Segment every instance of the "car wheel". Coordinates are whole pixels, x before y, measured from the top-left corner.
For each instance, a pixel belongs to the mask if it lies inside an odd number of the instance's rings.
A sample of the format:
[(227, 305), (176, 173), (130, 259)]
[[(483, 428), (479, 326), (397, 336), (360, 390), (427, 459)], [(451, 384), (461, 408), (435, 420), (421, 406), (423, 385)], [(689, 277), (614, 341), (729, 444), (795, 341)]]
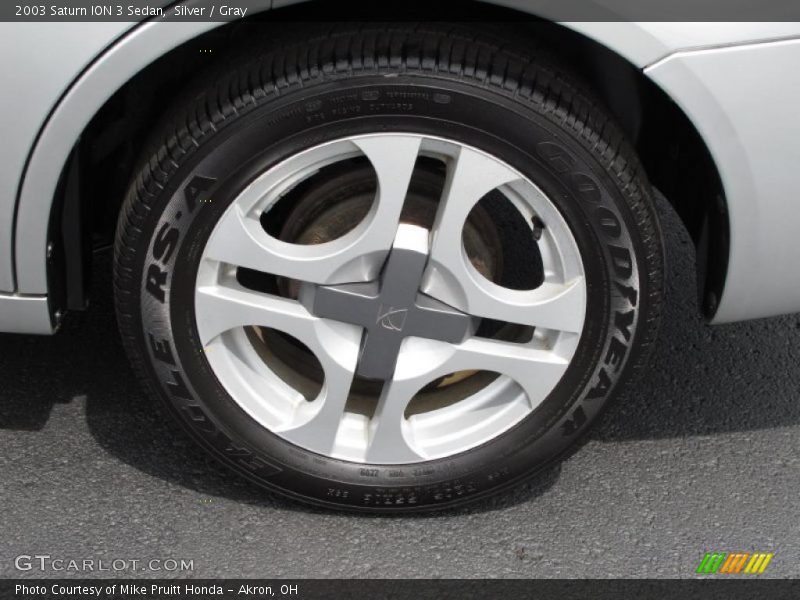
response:
[(253, 481), (303, 501), (351, 509), (387, 511), (420, 510), (461, 504), (507, 487), (536, 471), (569, 448), (642, 364), (656, 334), (662, 291), (662, 245), (648, 183), (634, 154), (609, 115), (575, 75), (549, 60), (482, 31), (397, 26), (328, 32), (232, 58), (193, 87), (161, 127), (132, 184), (119, 221), (115, 252), (116, 303), (123, 342), (141, 378), (207, 451)]

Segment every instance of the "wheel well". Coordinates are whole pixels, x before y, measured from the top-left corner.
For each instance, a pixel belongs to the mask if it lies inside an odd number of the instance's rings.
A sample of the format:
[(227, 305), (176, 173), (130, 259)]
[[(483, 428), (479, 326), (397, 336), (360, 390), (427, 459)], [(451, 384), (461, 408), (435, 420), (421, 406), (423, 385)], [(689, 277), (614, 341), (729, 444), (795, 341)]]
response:
[[(710, 153), (691, 121), (673, 101), (638, 69), (611, 50), (563, 26), (539, 20), (510, 9), (473, 3), (483, 23), (493, 22), (530, 41), (531, 45), (545, 50), (585, 79), (619, 122), (638, 153), (648, 177), (674, 207), (697, 245), (697, 276), (704, 314), (712, 317), (724, 283), (728, 257), (728, 227), (723, 188)], [(53, 296), (69, 308), (78, 309), (86, 305), (85, 294), (88, 285), (87, 248), (99, 248), (112, 244), (116, 221), (128, 185), (151, 130), (170, 104), (162, 99), (174, 97), (174, 90), (183, 89), (199, 72), (217, 62), (217, 56), (258, 36), (266, 39), (289, 22), (302, 21), (311, 12), (306, 2), (300, 7), (291, 6), (269, 12), (269, 16), (228, 24), (185, 43), (142, 70), (112, 96), (90, 121), (77, 143), (70, 162), (65, 165), (57, 205), (61, 218), (52, 220), (60, 232), (64, 249), (63, 272), (52, 278), (61, 289), (53, 290)], [(342, 4), (337, 2), (336, 20), (343, 20)], [(315, 2), (325, 18), (325, 2)], [(470, 11), (465, 11), (463, 19), (470, 20)]]

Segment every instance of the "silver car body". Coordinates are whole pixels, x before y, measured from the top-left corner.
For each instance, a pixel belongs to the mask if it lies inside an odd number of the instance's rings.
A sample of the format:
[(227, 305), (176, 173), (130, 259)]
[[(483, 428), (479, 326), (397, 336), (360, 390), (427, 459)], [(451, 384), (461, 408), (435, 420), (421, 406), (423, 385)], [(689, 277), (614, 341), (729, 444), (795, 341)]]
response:
[[(566, 22), (561, 24), (597, 41), (624, 58), (660, 87), (687, 115), (704, 140), (720, 175), (727, 205), (730, 240), (726, 279), (712, 322), (720, 323), (800, 311), (800, 281), (794, 270), (800, 215), (797, 204), (800, 116), (800, 79), (795, 72), (800, 60), (800, 23)], [(53, 308), (48, 301), (47, 265), (48, 225), (60, 175), (81, 132), (108, 98), (140, 70), (175, 47), (222, 24), (216, 22), (64, 23), (0, 23), (0, 65), (4, 91), (0, 95), (0, 129), (4, 134), (0, 150), (0, 331), (45, 334), (54, 332)], [(523, 9), (525, 2), (497, 2)], [(289, 3), (274, 0), (273, 7)]]

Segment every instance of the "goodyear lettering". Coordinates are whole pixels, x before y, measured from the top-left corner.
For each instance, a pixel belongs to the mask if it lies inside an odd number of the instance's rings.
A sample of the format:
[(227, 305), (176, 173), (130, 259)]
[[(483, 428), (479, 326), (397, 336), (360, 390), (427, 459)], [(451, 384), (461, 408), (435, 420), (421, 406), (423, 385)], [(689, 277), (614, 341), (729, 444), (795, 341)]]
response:
[[(567, 175), (578, 198), (587, 205), (592, 206), (591, 214), (602, 236), (606, 251), (610, 259), (613, 280), (612, 285), (619, 299), (627, 301), (629, 306), (615, 311), (610, 318), (613, 330), (603, 357), (603, 363), (590, 386), (584, 402), (606, 397), (613, 385), (611, 374), (619, 372), (624, 364), (637, 318), (638, 293), (634, 277), (634, 256), (625, 243), (623, 226), (620, 218), (613, 206), (603, 204), (602, 190), (590, 174), (573, 170), (579, 162), (564, 148), (555, 142), (542, 142), (537, 147), (538, 153), (556, 172)], [(579, 404), (562, 424), (563, 435), (570, 436), (578, 432), (589, 421), (583, 405)]]

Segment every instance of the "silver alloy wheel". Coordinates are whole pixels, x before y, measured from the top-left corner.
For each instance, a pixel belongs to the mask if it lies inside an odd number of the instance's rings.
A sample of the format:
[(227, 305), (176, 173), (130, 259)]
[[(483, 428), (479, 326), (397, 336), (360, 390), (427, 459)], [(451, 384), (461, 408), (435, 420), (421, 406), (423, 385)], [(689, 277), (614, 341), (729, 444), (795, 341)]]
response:
[[(521, 421), (543, 402), (567, 370), (583, 330), (587, 296), (583, 264), (574, 238), (560, 212), (535, 184), (499, 159), (467, 145), (431, 136), (394, 133), (356, 136), (323, 144), (291, 157), (259, 176), (233, 201), (218, 221), (205, 247), (196, 282), (195, 307), (197, 329), (210, 366), (233, 400), (258, 423), (290, 442), (329, 457), (371, 464), (407, 464), (453, 455), (493, 439)], [(372, 416), (348, 411), (348, 398), (359, 364), (367, 315), (356, 324), (318, 316), (313, 299), (320, 291), (348, 284), (378, 281), (390, 252), (409, 245), (428, 256), (419, 287), (421, 301), (436, 300), (452, 312), (535, 328), (528, 342), (516, 342), (478, 337), (472, 328), (461, 342), (414, 336), (405, 337), (400, 345), (392, 378), (385, 380)], [(296, 185), (330, 164), (365, 156), (375, 171), (378, 186), (375, 201), (363, 221), (338, 239), (315, 245), (291, 244), (266, 233), (260, 218)], [(469, 261), (462, 240), (463, 225), (479, 199), (498, 189), (527, 221), (544, 224), (538, 242), (544, 268), (544, 282), (534, 290), (512, 290), (487, 280)], [(319, 394), (310, 401), (269, 366), (254, 347), (245, 328), (255, 326), (274, 329), (297, 339), (314, 354), (325, 374)], [(400, 224), (400, 215), (418, 156), (432, 157), (446, 163), (446, 183), (431, 232)], [(414, 396), (433, 381), (461, 371), (488, 371), (500, 374), (481, 389), (452, 404), (408, 416), (406, 410)], [(303, 282), (301, 301), (247, 289), (238, 283), (235, 270), (242, 267)]]

